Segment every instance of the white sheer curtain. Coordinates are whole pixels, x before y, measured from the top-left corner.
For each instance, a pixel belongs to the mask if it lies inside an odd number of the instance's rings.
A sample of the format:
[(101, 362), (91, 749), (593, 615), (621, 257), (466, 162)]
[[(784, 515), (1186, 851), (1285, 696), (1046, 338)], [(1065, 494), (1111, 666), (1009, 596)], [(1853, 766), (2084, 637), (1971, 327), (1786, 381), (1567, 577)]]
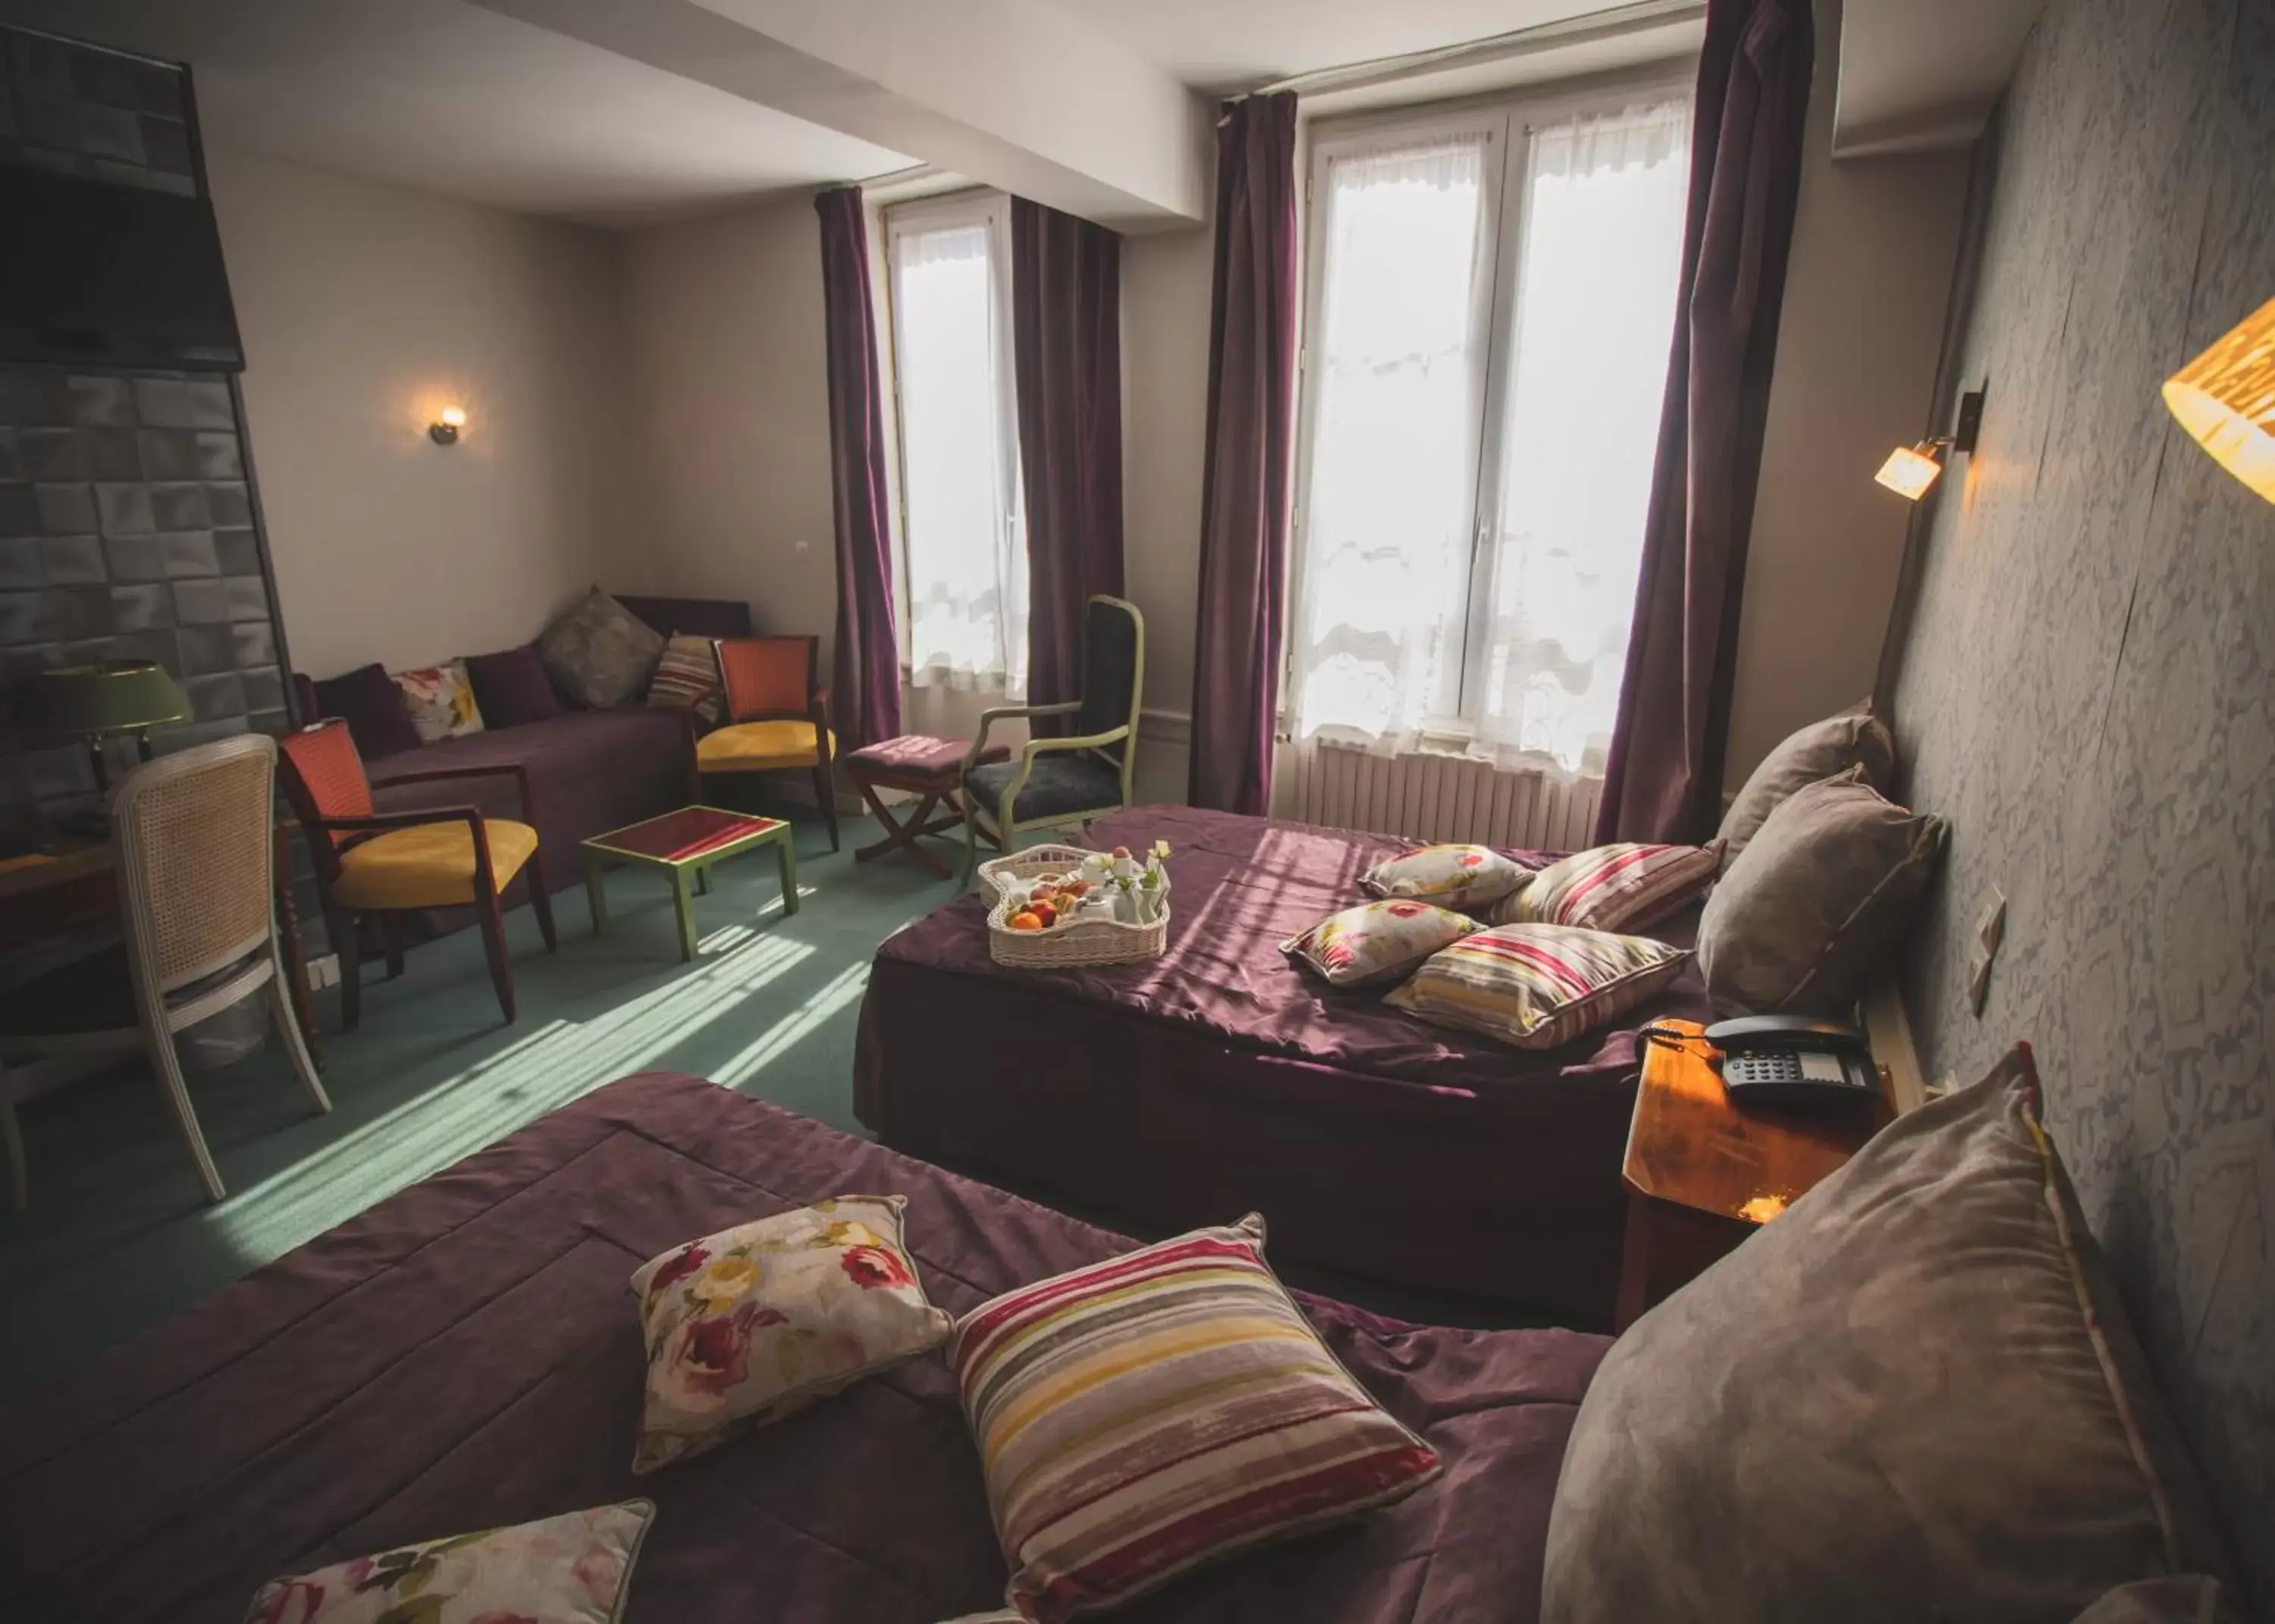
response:
[(1409, 738), (1428, 715), (1449, 710), (1456, 697), (1475, 487), (1476, 417), (1488, 333), (1478, 296), (1488, 138), (1474, 134), (1330, 161), (1326, 178), (1319, 329), (1309, 336), (1309, 365), (1319, 369), (1302, 529), (1304, 541), (1290, 690), (1295, 733), (1377, 745)]
[(906, 654), (912, 685), (1001, 688), (1013, 699), (1024, 696), (1029, 586), (1016, 435), (1013, 427), (1003, 238), (994, 210), (949, 221), (892, 230), (890, 269), (905, 520)]
[(1688, 180), (1689, 102), (1675, 99), (1606, 117), (1580, 118), (1532, 132), (1525, 167), (1518, 288), (1490, 545), (1492, 583), (1473, 704), (1477, 740), (1502, 754), (1547, 759), (1566, 771), (1599, 771), (1615, 718), (1633, 611), (1677, 294)]

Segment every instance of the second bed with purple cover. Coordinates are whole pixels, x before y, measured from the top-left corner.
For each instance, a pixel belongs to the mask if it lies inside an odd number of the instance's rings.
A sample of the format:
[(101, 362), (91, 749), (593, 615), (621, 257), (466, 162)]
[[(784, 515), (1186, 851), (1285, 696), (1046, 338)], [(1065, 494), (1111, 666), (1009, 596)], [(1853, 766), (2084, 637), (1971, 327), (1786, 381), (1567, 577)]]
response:
[[(1167, 953), (1148, 963), (1048, 972), (1008, 969), (991, 963), (982, 904), (966, 896), (938, 909), (881, 945), (864, 999), (856, 1055), (855, 1111), (885, 1141), (915, 1154), (1057, 1192), (1085, 1209), (1173, 1231), (1257, 1209), (1270, 1218), (1275, 1254), (1438, 1290), (1510, 1299), (1580, 1324), (1609, 1325), (1626, 1205), (1619, 1176), (1639, 1067), (1634, 1032), (1657, 1017), (1712, 1018), (1694, 967), (1650, 1005), (1559, 1049), (1533, 1053), (1424, 1022), (1381, 1002), (1381, 990), (1335, 990), (1285, 959), (1278, 943), (1364, 898), (1359, 878), (1402, 842), (1183, 806), (1145, 806), (1099, 820), (1084, 844), (1138, 850), (1167, 838), (1174, 889)], [(1691, 908), (1645, 933), (1687, 948), (1697, 918)], [(1559, 853), (1517, 853), (1535, 865)]]
[[(237, 1624), (264, 1580), (402, 1544), (648, 1495), (659, 1507), (632, 1580), (626, 1623), (929, 1624), (997, 1605), (1006, 1576), (953, 1377), (939, 1356), (920, 1358), (714, 1452), (637, 1479), (630, 1472), (645, 1361), (626, 1279), (641, 1262), (687, 1239), (845, 1192), (904, 1194), (910, 1246), (932, 1300), (959, 1315), (1007, 1289), (1128, 1250), (1117, 1236), (693, 1077), (652, 1073), (616, 1083), (386, 1201), (105, 1355), (86, 1370), (0, 1416), (0, 1613), (16, 1624)], [(1326, 1342), (1375, 1397), (1442, 1454), (1445, 1475), (1409, 1499), (1339, 1528), (1236, 1558), (1113, 1613), (1131, 1624), (1291, 1618), (1323, 1624), (1525, 1624), (1537, 1619), (1548, 1507), (1575, 1410), (1607, 1342), (1566, 1331), (1475, 1332), (1402, 1324), (1298, 1294)]]

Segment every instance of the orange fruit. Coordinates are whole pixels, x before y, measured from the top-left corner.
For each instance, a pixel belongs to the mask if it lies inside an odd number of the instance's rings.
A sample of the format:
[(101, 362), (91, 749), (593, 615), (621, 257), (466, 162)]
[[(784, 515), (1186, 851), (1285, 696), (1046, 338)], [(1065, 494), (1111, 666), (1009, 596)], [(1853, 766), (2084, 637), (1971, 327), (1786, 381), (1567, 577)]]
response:
[(1030, 932), (1044, 929), (1044, 922), (1037, 913), (1032, 910), (1022, 910), (1010, 917), (1007, 922), (1008, 928), (1015, 931)]

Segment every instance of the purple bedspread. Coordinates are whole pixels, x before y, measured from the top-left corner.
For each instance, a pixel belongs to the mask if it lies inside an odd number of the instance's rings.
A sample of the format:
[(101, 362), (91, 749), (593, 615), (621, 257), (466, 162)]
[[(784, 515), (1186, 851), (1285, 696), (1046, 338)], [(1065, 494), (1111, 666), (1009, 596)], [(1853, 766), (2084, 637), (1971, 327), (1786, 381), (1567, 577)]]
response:
[[(625, 1280), (639, 1261), (682, 1240), (843, 1191), (905, 1193), (912, 1250), (930, 1295), (958, 1314), (1006, 1288), (1126, 1250), (1123, 1239), (692, 1077), (649, 1073), (618, 1082), (392, 1198), (143, 1333), (0, 1419), (0, 1615), (17, 1624), (235, 1624), (264, 1578), (408, 1542), (646, 1494), (660, 1508), (631, 1585), (629, 1624), (815, 1620), (815, 1624), (928, 1624), (994, 1604), (1006, 1576), (988, 1522), (979, 1463), (943, 1360), (930, 1356), (711, 1454), (637, 1480), (627, 1470), (641, 1387), (640, 1347)], [(1313, 1322), (1361, 1381), (1445, 1455), (1445, 1477), (1401, 1505), (1298, 1542), (1246, 1555), (1115, 1614), (1132, 1624), (1289, 1618), (1311, 1624), (1511, 1624), (1536, 1619), (1548, 1507), (1574, 1409), (1607, 1343), (1564, 1331), (1478, 1333), (1404, 1325), (1305, 1297)]]
[[(1420, 1286), (1512, 1299), (1591, 1325), (1609, 1322), (1625, 1205), (1619, 1174), (1638, 1067), (1633, 1031), (1653, 1017), (1711, 1018), (1695, 969), (1646, 1009), (1561, 1049), (1535, 1054), (1430, 1025), (1380, 1002), (1379, 992), (1338, 993), (1289, 963), (1276, 944), (1336, 910), (1364, 900), (1357, 877), (1398, 842), (1187, 807), (1148, 805), (1100, 820), (1088, 844), (1171, 842), (1172, 918), (1166, 956), (1148, 963), (1058, 972), (1007, 970), (989, 959), (982, 904), (963, 897), (917, 922), (880, 947), (861, 1012), (854, 1095), (858, 1118), (900, 1149), (1049, 1189), (1136, 1223), (1180, 1228), (1251, 1209), (1266, 1212), (1281, 1254)], [(1696, 911), (1651, 933), (1688, 946)]]

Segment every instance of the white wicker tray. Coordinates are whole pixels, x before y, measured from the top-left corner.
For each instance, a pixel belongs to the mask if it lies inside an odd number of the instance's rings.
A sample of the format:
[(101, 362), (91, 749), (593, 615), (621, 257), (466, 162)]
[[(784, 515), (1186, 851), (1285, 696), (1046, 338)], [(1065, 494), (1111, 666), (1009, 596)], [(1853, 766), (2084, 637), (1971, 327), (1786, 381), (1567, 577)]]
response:
[(1041, 969), (1092, 967), (1139, 962), (1160, 956), (1164, 952), (1170, 911), (1166, 893), (1154, 920), (1140, 925), (1107, 918), (1088, 918), (1040, 931), (1013, 931), (1007, 926), (1011, 910), (1005, 896), (1002, 882), (1028, 880), (1074, 868), (1093, 851), (1065, 845), (1046, 843), (980, 864), (979, 870), (980, 894), (992, 901), (987, 922), (991, 958), (1010, 967)]

